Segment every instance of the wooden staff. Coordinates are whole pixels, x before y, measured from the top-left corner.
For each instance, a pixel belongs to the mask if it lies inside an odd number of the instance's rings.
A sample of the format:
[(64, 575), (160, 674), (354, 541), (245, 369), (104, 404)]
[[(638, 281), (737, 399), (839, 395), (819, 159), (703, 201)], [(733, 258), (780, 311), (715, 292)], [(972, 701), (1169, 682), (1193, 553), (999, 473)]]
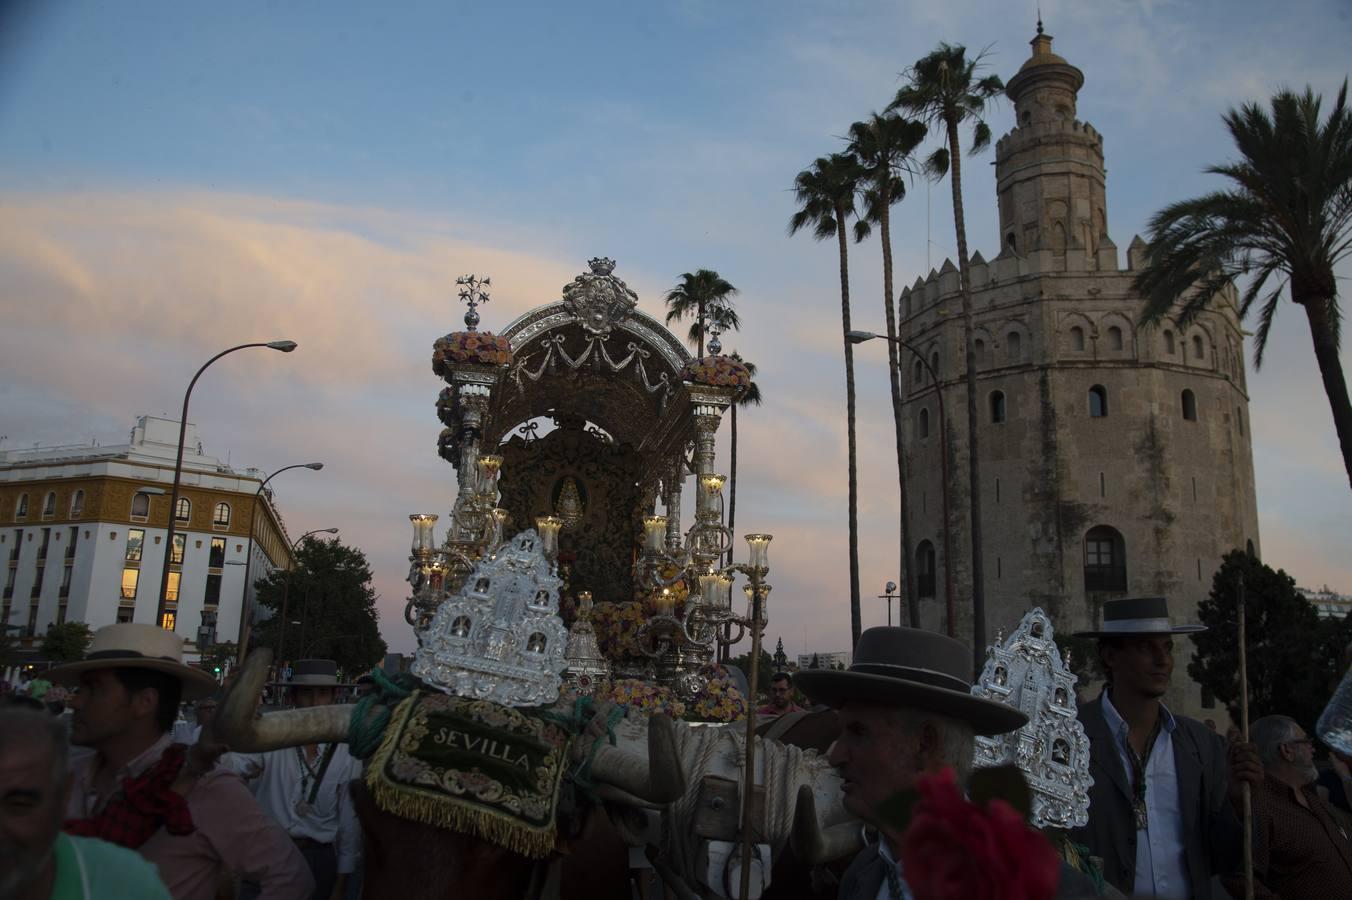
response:
[[(1238, 605), (1237, 615), (1238, 629), (1238, 654), (1240, 697), (1240, 721), (1241, 741), (1249, 742), (1249, 719), (1247, 677), (1246, 631), (1246, 597), (1244, 575), (1240, 571), (1237, 583)], [(1251, 785), (1246, 780), (1241, 787), (1243, 822), (1243, 865), (1245, 892), (1245, 900), (1254, 900), (1252, 813)]]

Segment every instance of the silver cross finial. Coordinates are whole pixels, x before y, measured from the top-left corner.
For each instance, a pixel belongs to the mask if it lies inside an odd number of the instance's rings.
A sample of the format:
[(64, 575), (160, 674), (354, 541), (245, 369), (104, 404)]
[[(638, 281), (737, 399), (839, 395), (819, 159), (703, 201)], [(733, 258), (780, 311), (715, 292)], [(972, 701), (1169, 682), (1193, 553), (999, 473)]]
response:
[(486, 277), (479, 279), (473, 274), (457, 277), (456, 284), (461, 286), (459, 293), (459, 299), (467, 303), (468, 309), (465, 315), (464, 320), (469, 331), (475, 331), (480, 319), (477, 309), (477, 305), (490, 301), (488, 289), (491, 285), (491, 277)]

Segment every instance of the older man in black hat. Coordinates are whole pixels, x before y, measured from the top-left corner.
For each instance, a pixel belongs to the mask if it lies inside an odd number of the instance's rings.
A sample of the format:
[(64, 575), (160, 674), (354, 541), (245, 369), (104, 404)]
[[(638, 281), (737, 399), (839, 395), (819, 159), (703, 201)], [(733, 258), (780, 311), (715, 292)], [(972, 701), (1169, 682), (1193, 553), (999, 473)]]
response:
[(1081, 705), (1078, 713), (1090, 743), (1090, 771), (1093, 778), (1088, 825), (1073, 833), (1103, 864), (1105, 880), (1134, 897), (1206, 899), (1224, 895), (1213, 889), (1212, 878), (1235, 870), (1240, 860), (1242, 829), (1236, 810), (1241, 782), (1262, 783), (1263, 769), (1251, 744), (1226, 743), (1201, 722), (1172, 713), (1162, 704), (1173, 674), (1173, 636), (1206, 630), (1204, 625), (1172, 625), (1165, 597), (1117, 599), (1104, 603), (1102, 628), (1075, 636), (1098, 638), (1100, 659), (1108, 681), (1099, 697)]
[[(843, 773), (844, 807), (878, 831), (878, 841), (862, 850), (845, 873), (839, 893), (840, 900), (910, 900), (910, 892), (898, 861), (902, 835), (888, 825), (883, 809), (889, 799), (913, 787), (920, 776), (952, 767), (962, 785), (972, 769), (975, 736), (1001, 734), (1017, 730), (1029, 722), (1023, 711), (971, 694), (971, 650), (959, 641), (933, 632), (901, 627), (874, 627), (861, 633), (849, 671), (809, 670), (799, 673), (798, 686), (816, 701), (837, 709), (842, 731), (829, 752), (829, 761)], [(1058, 898), (1089, 897), (1096, 895), (1089, 880), (1064, 865)]]

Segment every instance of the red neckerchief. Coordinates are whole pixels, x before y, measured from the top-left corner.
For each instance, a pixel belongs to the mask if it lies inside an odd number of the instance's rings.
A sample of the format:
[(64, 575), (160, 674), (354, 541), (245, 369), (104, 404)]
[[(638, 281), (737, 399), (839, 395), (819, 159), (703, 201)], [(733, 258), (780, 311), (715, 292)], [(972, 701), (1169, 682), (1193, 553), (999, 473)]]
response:
[(185, 797), (172, 790), (172, 786), (185, 762), (187, 747), (183, 744), (172, 744), (164, 752), (157, 763), (137, 777), (124, 777), (120, 790), (96, 816), (66, 820), (63, 829), (67, 834), (98, 838), (132, 849), (140, 848), (162, 825), (172, 835), (187, 835), (196, 830)]

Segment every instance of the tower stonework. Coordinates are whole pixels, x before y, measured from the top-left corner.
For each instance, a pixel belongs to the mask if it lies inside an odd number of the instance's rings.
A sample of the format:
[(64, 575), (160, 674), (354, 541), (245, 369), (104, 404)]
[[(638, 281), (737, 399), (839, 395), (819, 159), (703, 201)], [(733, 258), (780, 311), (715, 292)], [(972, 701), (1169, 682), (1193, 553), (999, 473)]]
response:
[[(1124, 270), (1108, 232), (1103, 137), (1074, 113), (1085, 75), (1051, 50), (1052, 38), (1038, 31), (1030, 58), (1007, 84), (1018, 124), (995, 145), (1001, 250), (989, 262), (977, 251), (971, 261), (978, 385), (987, 641), (1015, 627), (1025, 609), (1040, 605), (1051, 614), (1059, 634), (1096, 625), (1105, 599), (1163, 593), (1177, 619), (1193, 620), (1225, 552), (1259, 546), (1243, 348), (1234, 290), (1228, 291), (1185, 328), (1171, 321), (1149, 329), (1136, 326), (1143, 304), (1131, 283), (1145, 261), (1145, 243), (1137, 236), (1127, 249)], [(937, 372), (944, 403), (957, 635), (972, 639), (968, 455), (963, 324), (957, 267), (948, 262), (902, 291), (898, 301), (902, 337), (915, 346)], [(907, 586), (921, 596), (923, 626), (942, 629), (945, 606), (940, 425), (935, 386), (914, 356), (902, 368), (912, 544)], [(1201, 692), (1184, 674), (1192, 643), (1179, 639), (1172, 702), (1178, 710), (1224, 719), (1224, 709), (1204, 708)]]

